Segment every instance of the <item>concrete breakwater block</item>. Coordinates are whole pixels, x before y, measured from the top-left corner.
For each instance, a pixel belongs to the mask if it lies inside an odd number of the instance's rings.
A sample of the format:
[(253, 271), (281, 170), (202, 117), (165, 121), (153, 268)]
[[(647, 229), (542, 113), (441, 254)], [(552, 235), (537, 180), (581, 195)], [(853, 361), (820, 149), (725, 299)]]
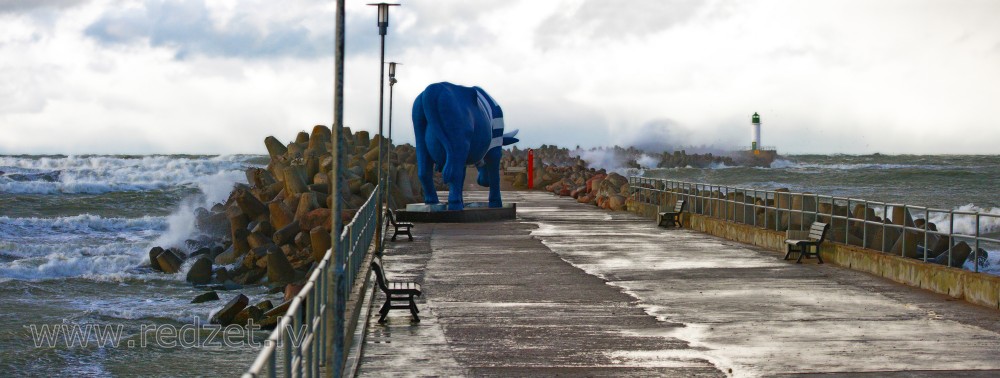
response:
[(500, 208), (489, 208), (487, 202), (467, 202), (463, 210), (446, 211), (446, 205), (442, 204), (429, 205), (425, 204), (408, 204), (405, 210), (396, 211), (397, 220), (403, 222), (448, 223), (488, 222), (492, 221), (511, 220), (516, 218), (516, 203), (506, 203)]

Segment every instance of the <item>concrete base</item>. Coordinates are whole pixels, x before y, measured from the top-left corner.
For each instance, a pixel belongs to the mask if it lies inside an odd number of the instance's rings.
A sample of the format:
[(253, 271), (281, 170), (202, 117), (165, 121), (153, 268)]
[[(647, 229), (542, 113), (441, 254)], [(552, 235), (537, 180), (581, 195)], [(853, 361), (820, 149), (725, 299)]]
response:
[(500, 208), (489, 208), (487, 202), (467, 202), (464, 210), (449, 211), (445, 210), (446, 204), (408, 204), (405, 210), (396, 212), (397, 219), (402, 222), (435, 223), (455, 223), (484, 222), (516, 219), (516, 203), (506, 203)]

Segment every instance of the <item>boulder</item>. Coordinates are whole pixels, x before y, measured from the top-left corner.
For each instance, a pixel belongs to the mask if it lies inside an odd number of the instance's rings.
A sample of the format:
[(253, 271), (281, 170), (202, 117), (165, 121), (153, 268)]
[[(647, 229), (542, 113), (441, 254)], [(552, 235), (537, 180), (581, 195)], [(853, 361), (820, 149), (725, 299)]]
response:
[(255, 219), (260, 216), (268, 213), (267, 207), (248, 190), (241, 188), (234, 191), (235, 200), (241, 211), (250, 219)]
[(273, 302), (270, 300), (266, 299), (262, 301), (254, 305), (264, 313), (274, 308)]
[(233, 319), (246, 307), (249, 302), (249, 298), (242, 294), (239, 294), (231, 300), (216, 313), (210, 320), (212, 324), (218, 324), (225, 326), (232, 324)]
[(616, 194), (610, 196), (607, 202), (609, 210), (616, 211), (620, 211), (624, 210), (625, 203), (626, 201), (625, 197)]
[(248, 236), (247, 241), (252, 250), (268, 246), (274, 244), (271, 238), (263, 234), (258, 232), (254, 232)]
[(245, 285), (250, 285), (258, 283), (265, 276), (267, 272), (265, 269), (255, 268), (254, 269), (246, 270), (243, 272), (236, 275), (233, 279), (234, 282)]
[(212, 261), (207, 257), (199, 257), (191, 267), (188, 272), (186, 278), (187, 282), (197, 285), (207, 284), (211, 282), (213, 272), (212, 267)]
[(286, 205), (281, 201), (273, 201), (268, 203), (268, 207), (270, 212), (270, 223), (273, 228), (278, 229), (285, 227), (287, 224), (291, 223), (294, 218), (294, 212)]
[(947, 251), (938, 256), (934, 261), (936, 263), (953, 267), (961, 268), (972, 252), (972, 248), (964, 241), (961, 241), (953, 246), (950, 255)]
[(252, 323), (255, 324), (259, 324), (263, 317), (264, 312), (260, 309), (255, 306), (246, 306), (231, 320), (231, 324), (242, 326), (248, 325)]
[(330, 232), (322, 227), (314, 227), (309, 231), (310, 239), (310, 244), (313, 260), (318, 262), (322, 260), (326, 253), (331, 247), (331, 239)]
[(286, 194), (297, 194), (305, 192), (308, 190), (307, 173), (304, 165), (291, 165), (284, 168), (284, 181)]
[(295, 272), (284, 253), (280, 249), (272, 248), (267, 252), (267, 271), (268, 281), (272, 284), (285, 284), (293, 282), (296, 276)]
[(296, 220), (275, 232), (272, 238), (273, 242), (279, 246), (287, 244), (293, 242), (295, 235), (299, 233), (301, 229), (299, 221)]
[(171, 249), (167, 249), (160, 253), (156, 257), (156, 261), (162, 272), (171, 274), (178, 273), (183, 262), (182, 258), (175, 252)]
[(218, 283), (224, 283), (228, 281), (232, 281), (232, 278), (227, 268), (225, 267), (219, 267), (213, 270), (213, 282)]
[(264, 144), (270, 156), (271, 160), (277, 160), (282, 159), (287, 152), (287, 148), (273, 136), (269, 136), (265, 138)]
[(215, 291), (210, 291), (199, 295), (194, 298), (190, 303), (201, 303), (205, 302), (218, 300), (220, 299), (218, 295)]
[(284, 301), (290, 301), (300, 292), (304, 285), (300, 284), (291, 283), (285, 286), (284, 295)]
[(328, 230), (332, 229), (332, 213), (330, 209), (326, 208), (318, 208), (309, 212), (299, 219), (300, 223), (300, 228), (304, 230), (310, 230), (316, 227), (322, 227)]
[(311, 191), (307, 191), (300, 196), (298, 204), (296, 208), (295, 215), (295, 219), (301, 219), (312, 210), (316, 209), (321, 207), (317, 199), (317, 194)]
[(152, 248), (149, 252), (149, 257), (150, 265), (153, 270), (162, 272), (163, 270), (157, 261), (157, 256), (164, 251), (162, 247), (157, 246)]
[(232, 263), (236, 261), (239, 256), (237, 256), (234, 249), (235, 243), (223, 252), (214, 258), (214, 263), (218, 265), (227, 265)]

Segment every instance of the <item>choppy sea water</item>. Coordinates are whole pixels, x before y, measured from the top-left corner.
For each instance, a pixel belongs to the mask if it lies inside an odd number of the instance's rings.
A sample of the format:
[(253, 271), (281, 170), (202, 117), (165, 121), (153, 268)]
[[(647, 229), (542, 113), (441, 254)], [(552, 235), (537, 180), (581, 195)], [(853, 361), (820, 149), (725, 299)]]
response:
[[(0, 156), (0, 242), (0, 367), (6, 374), (48, 376), (139, 375), (162, 376), (191, 375), (237, 375), (251, 363), (257, 349), (252, 340), (228, 346), (207, 342), (207, 332), (198, 333), (200, 343), (190, 348), (192, 335), (171, 345), (157, 345), (141, 337), (151, 326), (168, 325), (179, 328), (194, 323), (206, 324), (211, 312), (236, 294), (221, 292), (222, 301), (190, 305), (190, 299), (202, 292), (184, 282), (184, 276), (153, 273), (148, 268), (148, 249), (156, 245), (179, 246), (194, 234), (193, 209), (224, 201), (234, 182), (243, 181), (246, 167), (266, 165), (266, 156), (171, 156)], [(708, 169), (647, 169), (646, 176), (760, 189), (788, 188), (797, 191), (950, 209), (976, 210), (1000, 215), (996, 188), (1000, 186), (1000, 156), (787, 156), (771, 168), (715, 167)], [(30, 327), (61, 324), (122, 326), (120, 346), (98, 345), (93, 339), (88, 346), (35, 347)], [(254, 302), (270, 297), (260, 287), (242, 290)], [(1000, 232), (1000, 224), (986, 222), (981, 229), (985, 232)], [(258, 332), (255, 342), (264, 339), (267, 333)], [(956, 224), (956, 231), (970, 225)]]
[[(191, 330), (179, 338), (154, 336), (153, 327), (165, 325), (179, 329), (188, 324), (207, 324), (211, 312), (233, 297), (237, 292), (220, 292), (221, 301), (198, 304), (189, 303), (194, 296), (203, 292), (185, 282), (183, 274), (169, 275), (152, 272), (148, 267), (148, 251), (153, 245), (180, 246), (195, 233), (193, 217), (194, 209), (225, 201), (235, 181), (245, 181), (244, 169), (266, 163), (266, 158), (255, 156), (172, 156), (0, 156), (0, 235), (0, 369), (13, 376), (200, 375), (206, 376), (237, 375), (250, 364), (258, 347), (254, 342), (266, 338), (266, 332), (246, 333), (253, 336), (224, 347), (217, 335), (209, 341), (211, 330)], [(43, 326), (54, 332), (58, 325), (97, 325), (91, 329), (73, 329), (88, 336), (57, 334), (35, 347)], [(117, 333), (118, 346), (97, 340), (97, 330)], [(260, 287), (241, 290), (254, 301), (270, 297)]]

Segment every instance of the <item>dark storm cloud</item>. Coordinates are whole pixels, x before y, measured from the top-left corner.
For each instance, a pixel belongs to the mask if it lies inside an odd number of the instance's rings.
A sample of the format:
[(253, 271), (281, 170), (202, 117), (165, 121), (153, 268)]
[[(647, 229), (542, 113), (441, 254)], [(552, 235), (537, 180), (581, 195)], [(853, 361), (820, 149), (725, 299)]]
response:
[(0, 13), (22, 13), (38, 9), (51, 8), (64, 8), (87, 2), (88, 0), (0, 0)]
[(576, 9), (566, 13), (557, 13), (542, 22), (535, 35), (535, 44), (542, 48), (548, 48), (571, 42), (566, 36), (584, 37), (585, 40), (614, 40), (636, 35), (642, 35), (659, 32), (690, 20), (707, 2), (699, 0), (674, 0), (639, 2), (614, 2), (603, 0), (587, 0)]
[(236, 17), (222, 29), (216, 28), (209, 16), (209, 12), (203, 1), (148, 1), (141, 9), (113, 10), (106, 13), (86, 29), (86, 35), (108, 45), (140, 43), (147, 43), (151, 46), (175, 48), (178, 60), (195, 55), (250, 58), (279, 57), (299, 57), (308, 58), (332, 54), (332, 27), (328, 30), (313, 31), (293, 22), (273, 22), (262, 27)]

